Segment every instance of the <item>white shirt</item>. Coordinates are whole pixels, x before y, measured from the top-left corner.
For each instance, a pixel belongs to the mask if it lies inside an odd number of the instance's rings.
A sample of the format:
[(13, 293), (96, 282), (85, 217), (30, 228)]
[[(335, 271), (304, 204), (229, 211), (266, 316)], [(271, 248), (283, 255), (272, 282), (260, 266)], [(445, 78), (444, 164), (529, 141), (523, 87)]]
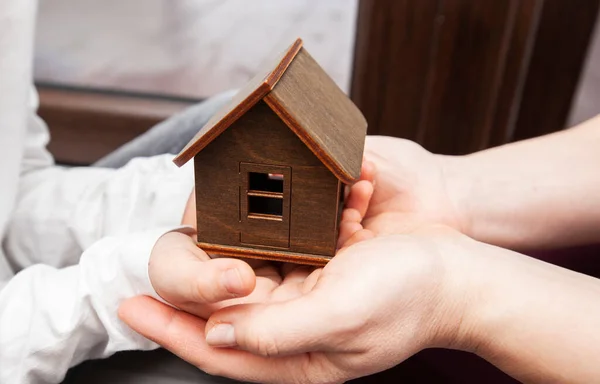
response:
[(149, 280), (147, 266), (151, 250), (160, 236), (180, 224), (185, 204), (193, 186), (191, 167), (176, 168), (168, 155), (145, 159), (136, 159), (120, 170), (88, 168), (65, 169), (55, 166), (45, 147), (48, 140), (47, 128), (36, 115), (37, 98), (32, 89), (32, 57), (36, 4), (35, 0), (1, 0), (0, 5), (0, 235), (3, 241), (0, 255), (0, 383), (53, 383), (62, 381), (68, 368), (86, 359), (106, 357), (120, 350), (155, 348), (154, 344), (133, 332), (117, 318), (117, 307), (123, 299), (141, 294), (157, 297)]

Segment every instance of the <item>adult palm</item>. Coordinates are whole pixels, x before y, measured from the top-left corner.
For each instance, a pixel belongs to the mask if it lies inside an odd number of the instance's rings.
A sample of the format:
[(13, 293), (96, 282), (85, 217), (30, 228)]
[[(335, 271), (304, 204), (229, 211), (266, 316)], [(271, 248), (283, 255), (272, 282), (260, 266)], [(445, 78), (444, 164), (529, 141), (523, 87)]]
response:
[(292, 270), (264, 302), (229, 306), (215, 312), (208, 321), (168, 307), (148, 298), (137, 298), (123, 304), (120, 315), (132, 328), (210, 374), (225, 376), (244, 381), (268, 383), (337, 383), (390, 368), (422, 349), (430, 347), (456, 347), (461, 329), (447, 324), (458, 324), (465, 304), (453, 298), (466, 296), (461, 294), (449, 298), (446, 294), (452, 284), (448, 263), (455, 265), (454, 271), (459, 271), (464, 262), (460, 257), (447, 258), (448, 247), (471, 240), (449, 229), (418, 230), (410, 235), (387, 235), (370, 239), (367, 230), (359, 231), (352, 239), (358, 242), (345, 248), (325, 267), (312, 271), (303, 268)]
[(375, 190), (362, 225), (378, 234), (395, 233), (408, 233), (424, 225), (441, 224), (454, 228), (464, 233), (467, 225), (464, 212), (459, 206), (454, 188), (449, 182), (450, 165), (456, 158), (432, 154), (416, 143), (402, 139), (379, 136), (368, 136), (366, 142), (365, 159), (375, 165), (364, 172), (362, 177), (374, 179)]

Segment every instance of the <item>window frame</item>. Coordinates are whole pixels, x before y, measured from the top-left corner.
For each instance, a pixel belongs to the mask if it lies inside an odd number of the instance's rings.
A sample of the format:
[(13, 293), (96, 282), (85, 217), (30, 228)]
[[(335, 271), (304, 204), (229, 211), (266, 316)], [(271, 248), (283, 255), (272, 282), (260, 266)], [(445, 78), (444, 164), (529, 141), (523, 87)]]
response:
[[(266, 221), (270, 221), (289, 222), (289, 217), (291, 194), (291, 168), (286, 166), (260, 164), (240, 162), (239, 175), (240, 173), (240, 221), (251, 221), (255, 220)], [(262, 191), (250, 189), (250, 173), (269, 174), (283, 174), (283, 192)], [(282, 212), (281, 216), (279, 215), (250, 212), (249, 207), (249, 197), (277, 198), (282, 200)]]

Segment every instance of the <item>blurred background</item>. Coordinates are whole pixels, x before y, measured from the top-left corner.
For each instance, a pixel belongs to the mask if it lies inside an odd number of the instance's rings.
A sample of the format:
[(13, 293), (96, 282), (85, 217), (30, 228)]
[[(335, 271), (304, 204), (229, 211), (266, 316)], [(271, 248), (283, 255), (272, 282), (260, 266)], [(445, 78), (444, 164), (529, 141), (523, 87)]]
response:
[(284, 49), (297, 37), (302, 37), (310, 52), (342, 88), (348, 92), (356, 21), (356, 0), (330, 0), (322, 1), (288, 0), (263, 1), (229, 0), (41, 0), (40, 5), (36, 49), (35, 76), (40, 81), (80, 86), (198, 98), (205, 98), (228, 89), (241, 87), (257, 73), (266, 59)]
[(41, 113), (52, 129), (51, 150), (63, 164), (88, 164), (183, 108), (225, 90), (242, 87), (268, 58), (287, 47), (297, 36), (303, 38), (305, 47), (353, 100), (369, 120), (369, 133), (391, 135), (415, 140), (436, 153), (461, 154), (562, 129), (600, 113), (600, 32), (595, 29), (599, 0), (495, 0), (151, 0), (40, 0), (35, 59), (35, 78), (41, 94)]

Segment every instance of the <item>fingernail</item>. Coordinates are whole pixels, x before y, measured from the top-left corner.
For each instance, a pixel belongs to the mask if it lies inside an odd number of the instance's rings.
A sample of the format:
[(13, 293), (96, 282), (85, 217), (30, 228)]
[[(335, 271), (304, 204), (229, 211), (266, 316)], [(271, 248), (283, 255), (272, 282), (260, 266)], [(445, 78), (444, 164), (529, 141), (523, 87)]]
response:
[(243, 284), (240, 273), (237, 269), (228, 269), (223, 273), (221, 277), (222, 283), (229, 293), (236, 294), (236, 295), (240, 293), (243, 289)]
[(222, 323), (216, 325), (210, 329), (206, 336), (206, 341), (210, 346), (219, 347), (232, 347), (237, 345), (235, 337), (235, 333), (234, 328), (231, 324), (226, 324)]

